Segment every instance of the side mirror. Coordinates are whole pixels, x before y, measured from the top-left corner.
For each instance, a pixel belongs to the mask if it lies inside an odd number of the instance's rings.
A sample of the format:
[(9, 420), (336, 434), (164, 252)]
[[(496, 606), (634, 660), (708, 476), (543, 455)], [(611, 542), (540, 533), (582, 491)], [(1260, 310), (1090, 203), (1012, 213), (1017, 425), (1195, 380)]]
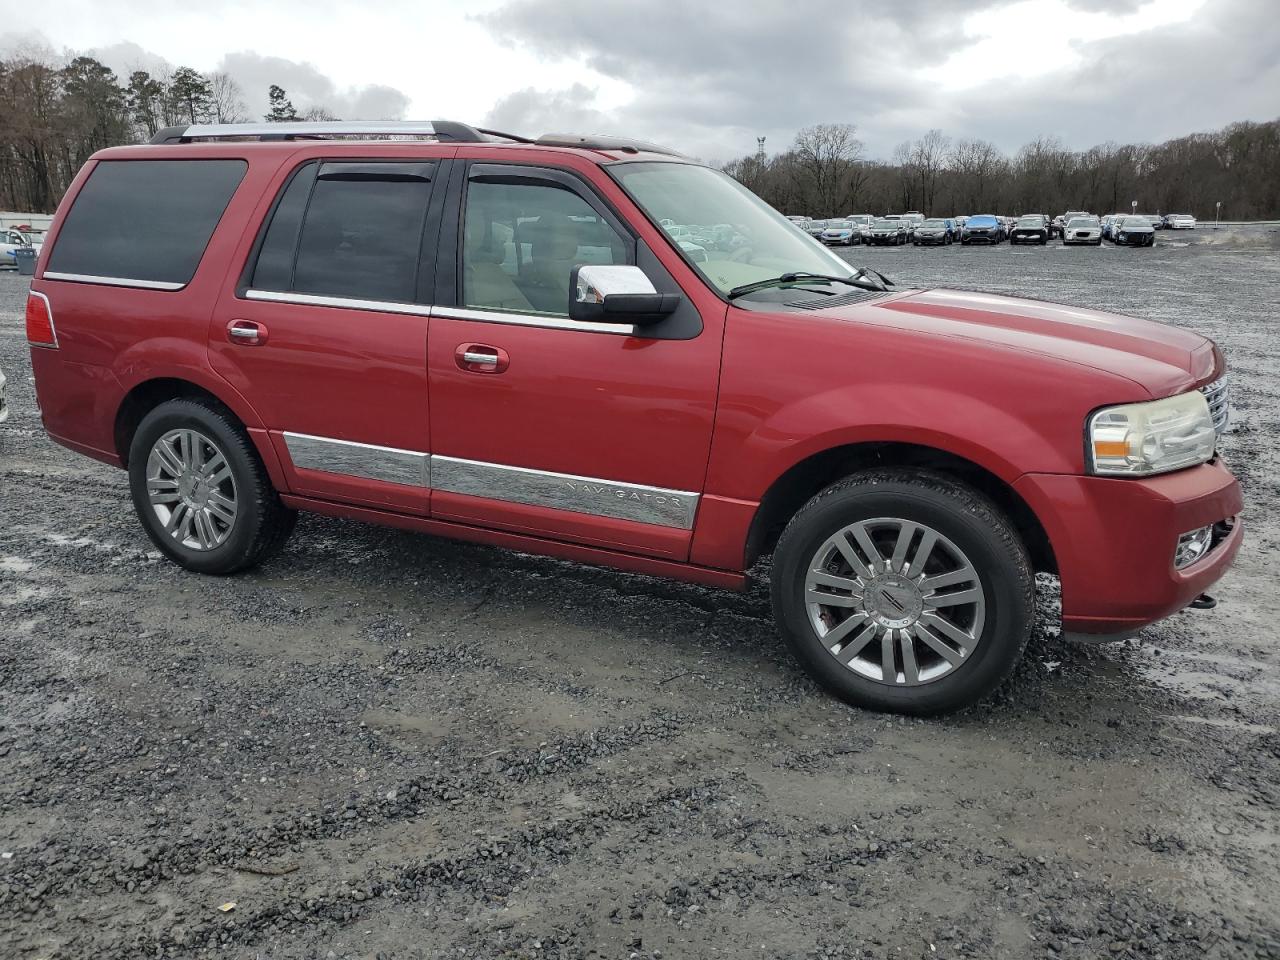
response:
[(657, 323), (674, 313), (682, 298), (677, 294), (660, 294), (640, 268), (632, 265), (576, 265), (571, 271), (568, 313), (571, 320), (582, 322), (611, 323), (642, 326)]

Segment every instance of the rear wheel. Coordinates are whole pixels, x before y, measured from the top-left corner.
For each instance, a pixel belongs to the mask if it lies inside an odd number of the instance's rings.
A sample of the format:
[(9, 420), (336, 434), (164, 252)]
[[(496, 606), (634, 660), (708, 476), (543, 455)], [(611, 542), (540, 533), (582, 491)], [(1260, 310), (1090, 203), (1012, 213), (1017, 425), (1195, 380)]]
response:
[(879, 710), (918, 714), (938, 714), (967, 706), (987, 695), (1010, 675), (1027, 642), (1034, 616), (1034, 579), (1027, 551), (1008, 519), (985, 496), (942, 475), (906, 470), (866, 472), (842, 480), (818, 494), (796, 514), (780, 538), (774, 557), (772, 588), (774, 614), (791, 648), (813, 678), (833, 694), (854, 705)]
[(227, 412), (211, 404), (190, 400), (173, 400), (157, 406), (141, 421), (130, 447), (129, 474), (132, 499), (143, 527), (157, 548), (173, 561), (193, 571), (212, 574), (228, 574), (252, 567), (280, 549), (292, 531), (297, 513), (283, 506), (256, 451), (241, 426)]

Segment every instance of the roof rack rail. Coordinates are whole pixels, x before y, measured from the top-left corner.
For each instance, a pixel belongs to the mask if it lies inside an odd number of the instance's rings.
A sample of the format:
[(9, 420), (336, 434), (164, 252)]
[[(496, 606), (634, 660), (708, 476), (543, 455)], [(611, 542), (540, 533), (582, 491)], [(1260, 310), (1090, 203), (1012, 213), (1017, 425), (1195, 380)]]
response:
[(620, 137), (568, 134), (547, 134), (537, 138), (534, 143), (546, 146), (573, 147), (609, 151), (618, 151), (630, 153), (648, 152), (680, 157), (684, 155), (670, 148), (643, 141)]
[(173, 126), (160, 129), (150, 140), (151, 144), (189, 143), (195, 140), (232, 139), (256, 139), (262, 141), (283, 141), (301, 139), (322, 139), (342, 137), (420, 137), (453, 142), (485, 142), (491, 138), (470, 125), (449, 121), (318, 121), (314, 122), (267, 122), (200, 124)]

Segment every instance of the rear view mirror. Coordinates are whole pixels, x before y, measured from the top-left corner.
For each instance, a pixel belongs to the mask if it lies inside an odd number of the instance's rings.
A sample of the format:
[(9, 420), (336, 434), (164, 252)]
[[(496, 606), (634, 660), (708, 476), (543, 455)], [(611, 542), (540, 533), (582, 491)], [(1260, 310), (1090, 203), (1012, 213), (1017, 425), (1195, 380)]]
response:
[(570, 284), (569, 316), (573, 321), (641, 325), (657, 323), (674, 313), (682, 298), (677, 294), (659, 294), (641, 268), (631, 265), (579, 265), (572, 268)]

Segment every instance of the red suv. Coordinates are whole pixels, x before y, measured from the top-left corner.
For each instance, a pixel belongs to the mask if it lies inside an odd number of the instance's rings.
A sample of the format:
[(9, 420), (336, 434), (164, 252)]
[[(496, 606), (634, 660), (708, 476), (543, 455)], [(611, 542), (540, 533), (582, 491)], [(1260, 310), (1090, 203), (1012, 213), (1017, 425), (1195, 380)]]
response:
[(725, 587), (741, 587), (757, 561), (769, 556), (774, 610), (782, 632), (809, 673), (838, 696), (867, 707), (930, 714), (972, 703), (1010, 675), (1032, 628), (1037, 570), (1058, 574), (1065, 631), (1100, 639), (1125, 635), (1185, 607), (1223, 574), (1241, 545), (1241, 490), (1214, 450), (1228, 413), (1222, 356), (1211, 342), (1181, 329), (1042, 301), (945, 290), (898, 290), (873, 270), (853, 269), (725, 174), (650, 145), (605, 138), (547, 137), (533, 141), (443, 122), (432, 124), (269, 124), (168, 128), (149, 145), (102, 150), (79, 173), (54, 219), (27, 305), (27, 331), (44, 425), (56, 442), (127, 470), (141, 525), (162, 553), (191, 570), (222, 575), (248, 568), (283, 546), (301, 509)]

